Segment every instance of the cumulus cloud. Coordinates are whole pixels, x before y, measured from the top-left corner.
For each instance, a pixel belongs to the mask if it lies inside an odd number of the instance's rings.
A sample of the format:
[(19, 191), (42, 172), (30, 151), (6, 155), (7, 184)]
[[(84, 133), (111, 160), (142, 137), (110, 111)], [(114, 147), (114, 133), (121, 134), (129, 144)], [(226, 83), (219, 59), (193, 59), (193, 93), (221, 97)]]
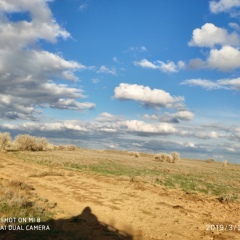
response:
[(153, 107), (165, 107), (169, 108), (174, 107), (175, 104), (180, 103), (184, 101), (184, 98), (180, 96), (181, 97), (176, 97), (172, 96), (167, 92), (163, 90), (159, 89), (151, 89), (147, 86), (140, 85), (134, 84), (121, 83), (119, 86), (114, 89), (114, 97), (115, 99), (124, 100), (132, 100), (140, 102), (146, 106)]
[(156, 124), (152, 124), (146, 123), (143, 121), (134, 120), (130, 120), (125, 122), (128, 131), (133, 132), (144, 134), (157, 134), (164, 135), (171, 134), (177, 132), (177, 130), (171, 125), (167, 123)]
[(211, 68), (220, 70), (225, 71), (230, 71), (236, 69), (240, 67), (240, 52), (238, 48), (234, 48), (230, 46), (224, 46), (220, 49), (212, 49), (207, 60), (208, 67)]
[(211, 1), (210, 4), (210, 10), (211, 12), (216, 14), (217, 13), (228, 11), (232, 9), (233, 8), (238, 8), (240, 7), (240, 3), (239, 0), (222, 0), (218, 1)]
[(189, 63), (185, 64), (185, 69), (211, 69), (226, 72), (232, 71), (236, 69), (240, 68), (240, 49), (229, 46), (225, 45), (227, 46), (224, 46), (219, 49), (211, 49), (205, 61), (199, 58), (193, 59), (190, 60)]
[(178, 71), (178, 67), (174, 62), (170, 61), (166, 63), (165, 63), (161, 61), (157, 61), (154, 63), (151, 62), (146, 59), (144, 59), (140, 61), (135, 61), (134, 64), (135, 66), (139, 66), (145, 68), (158, 69), (162, 71), (163, 72), (176, 72)]
[(240, 37), (236, 32), (230, 33), (228, 33), (226, 29), (218, 27), (211, 23), (207, 23), (200, 28), (195, 29), (193, 32), (191, 41), (187, 44), (190, 46), (207, 47), (213, 48), (216, 45), (221, 45), (221, 46), (225, 45), (234, 46), (238, 46), (240, 42)]
[(100, 114), (101, 115), (97, 117), (96, 120), (96, 121), (103, 122), (116, 122), (122, 120), (122, 117), (110, 114), (111, 113), (104, 112)]
[[(0, 116), (11, 119), (19, 118), (26, 119), (34, 118), (37, 107), (55, 107), (60, 109), (81, 110), (84, 108), (91, 108), (95, 105), (92, 103), (80, 103), (75, 99), (85, 97), (80, 89), (54, 83), (53, 81), (59, 78), (76, 82), (79, 80), (74, 71), (87, 69), (86, 67), (78, 62), (65, 60), (60, 54), (52, 53), (32, 46), (37, 45), (39, 40), (43, 40), (54, 43), (60, 37), (64, 39), (71, 37), (69, 33), (57, 24), (45, 0), (26, 1), (24, 0), (0, 0), (0, 30), (1, 34), (0, 43), (0, 97), (5, 100), (1, 107), (2, 114)], [(31, 19), (15, 21), (11, 21), (11, 14), (16, 12), (29, 13)]]

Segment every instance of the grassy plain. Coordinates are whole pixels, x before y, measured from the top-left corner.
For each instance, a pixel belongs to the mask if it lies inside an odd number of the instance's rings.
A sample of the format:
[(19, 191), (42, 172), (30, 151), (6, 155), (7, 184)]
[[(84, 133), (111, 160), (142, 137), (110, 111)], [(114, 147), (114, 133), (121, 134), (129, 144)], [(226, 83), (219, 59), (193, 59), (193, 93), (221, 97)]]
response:
[[(223, 201), (240, 201), (240, 165), (234, 164), (229, 164), (225, 167), (223, 163), (217, 162), (208, 163), (202, 160), (192, 159), (180, 159), (175, 163), (159, 162), (154, 160), (154, 154), (141, 153), (136, 157), (134, 153), (123, 151), (101, 150), (78, 149), (74, 151), (47, 151), (35, 152), (23, 151), (8, 153), (13, 156), (28, 162), (32, 162), (59, 168), (70, 169), (106, 176), (118, 177), (127, 180), (134, 181), (134, 177), (139, 177), (138, 181), (154, 184), (159, 184), (167, 188), (176, 189), (181, 189), (187, 192), (204, 194), (212, 196), (216, 196)], [(56, 173), (40, 173), (43, 174), (60, 174)]]

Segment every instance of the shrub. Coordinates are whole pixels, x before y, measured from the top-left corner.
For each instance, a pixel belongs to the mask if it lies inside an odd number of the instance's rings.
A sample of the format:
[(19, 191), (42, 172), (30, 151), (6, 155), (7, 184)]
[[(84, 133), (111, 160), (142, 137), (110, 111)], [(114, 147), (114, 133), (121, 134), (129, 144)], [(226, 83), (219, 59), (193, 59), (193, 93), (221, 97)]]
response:
[(222, 167), (227, 167), (228, 161), (227, 160), (223, 160), (222, 163)]
[(137, 152), (129, 152), (129, 155), (132, 156), (136, 157), (136, 158), (140, 157), (140, 154)]
[(155, 154), (154, 158), (156, 161), (161, 162), (165, 162), (166, 160), (166, 158), (165, 153), (160, 153), (156, 155)]
[(42, 151), (47, 149), (48, 143), (47, 139), (43, 138), (40, 138), (32, 136), (25, 134), (27, 135), (18, 135), (15, 140), (14, 142), (16, 146), (19, 150), (34, 151)]
[(166, 160), (166, 162), (170, 163), (174, 163), (175, 162), (173, 158), (174, 157), (168, 154), (164, 154), (167, 156), (165, 156)]
[(74, 151), (78, 148), (74, 145), (68, 145), (64, 147), (66, 148), (66, 149), (70, 151)]
[(171, 155), (164, 153), (160, 153), (156, 155), (155, 154), (154, 159), (159, 162), (163, 162), (174, 163), (173, 157)]
[(65, 150), (67, 148), (63, 145), (59, 145), (58, 147), (57, 145), (57, 150)]
[(215, 159), (211, 159), (211, 158), (204, 161), (207, 163), (212, 163), (216, 162)]
[(0, 149), (4, 150), (5, 148), (11, 144), (11, 137), (10, 133), (6, 132), (2, 133), (0, 133)]
[(135, 152), (134, 155), (137, 159), (138, 158), (140, 157), (140, 154), (137, 152)]
[(180, 160), (180, 153), (176, 152), (172, 152), (173, 161), (175, 162), (176, 161)]
[(57, 146), (54, 145), (50, 143), (48, 145), (47, 143), (46, 150), (48, 150), (52, 151), (57, 149)]

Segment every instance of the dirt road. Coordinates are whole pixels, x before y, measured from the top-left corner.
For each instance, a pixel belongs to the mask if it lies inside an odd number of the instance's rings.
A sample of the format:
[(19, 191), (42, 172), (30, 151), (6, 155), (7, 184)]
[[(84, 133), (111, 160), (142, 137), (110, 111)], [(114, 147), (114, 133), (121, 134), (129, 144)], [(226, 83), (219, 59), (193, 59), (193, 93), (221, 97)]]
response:
[[(4, 179), (13, 179), (22, 181), (35, 187), (34, 191), (39, 197), (44, 198), (53, 203), (56, 214), (53, 219), (57, 221), (62, 221), (66, 220), (65, 227), (74, 231), (80, 228), (80, 225), (89, 233), (96, 230), (96, 224), (90, 222), (100, 223), (113, 232), (112, 236), (105, 234), (107, 238), (95, 237), (95, 239), (138, 239), (147, 240), (153, 239), (190, 240), (204, 239), (235, 240), (240, 239), (240, 231), (237, 227), (238, 224), (240, 229), (240, 205), (236, 203), (222, 203), (214, 198), (207, 198), (204, 196), (189, 194), (178, 190), (166, 190), (161, 187), (141, 182), (137, 182), (125, 181), (116, 177), (105, 177), (88, 174), (81, 172), (56, 168), (51, 169), (47, 166), (24, 162), (20, 160), (14, 159), (4, 154), (0, 154), (2, 168), (0, 168), (0, 177)], [(87, 236), (87, 232), (85, 232), (85, 237), (75, 239), (94, 239)], [(224, 226), (224, 230), (217, 231), (221, 224)], [(55, 233), (55, 239), (74, 239), (74, 238), (57, 238)]]

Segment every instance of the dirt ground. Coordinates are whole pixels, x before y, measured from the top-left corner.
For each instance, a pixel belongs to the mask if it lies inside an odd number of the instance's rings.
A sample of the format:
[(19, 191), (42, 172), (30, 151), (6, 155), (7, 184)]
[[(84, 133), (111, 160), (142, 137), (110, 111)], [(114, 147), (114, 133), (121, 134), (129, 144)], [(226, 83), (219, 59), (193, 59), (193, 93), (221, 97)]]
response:
[[(54, 212), (56, 213), (54, 217), (55, 226), (62, 225), (65, 231), (72, 232), (73, 236), (55, 233), (55, 235), (47, 236), (41, 239), (86, 239), (84, 240), (97, 239), (102, 240), (107, 239), (158, 240), (162, 239), (181, 240), (196, 240), (201, 239), (208, 240), (212, 239), (221, 240), (235, 240), (240, 239), (240, 204), (236, 203), (222, 203), (214, 197), (208, 197), (201, 195), (196, 195), (177, 190), (167, 190), (157, 185), (140, 182), (135, 182), (125, 181), (116, 177), (106, 177), (70, 170), (59, 169), (55, 168), (54, 171), (60, 171), (62, 176), (38, 176), (39, 171), (52, 171), (52, 167), (21, 161), (0, 153), (1, 166), (0, 171), (0, 177), (3, 179), (19, 180), (31, 185), (35, 188), (34, 192), (41, 198), (46, 199), (54, 205)], [(5, 234), (0, 239), (11, 239), (10, 235)], [(217, 230), (221, 224), (225, 230)], [(35, 239), (26, 237), (23, 239)]]

